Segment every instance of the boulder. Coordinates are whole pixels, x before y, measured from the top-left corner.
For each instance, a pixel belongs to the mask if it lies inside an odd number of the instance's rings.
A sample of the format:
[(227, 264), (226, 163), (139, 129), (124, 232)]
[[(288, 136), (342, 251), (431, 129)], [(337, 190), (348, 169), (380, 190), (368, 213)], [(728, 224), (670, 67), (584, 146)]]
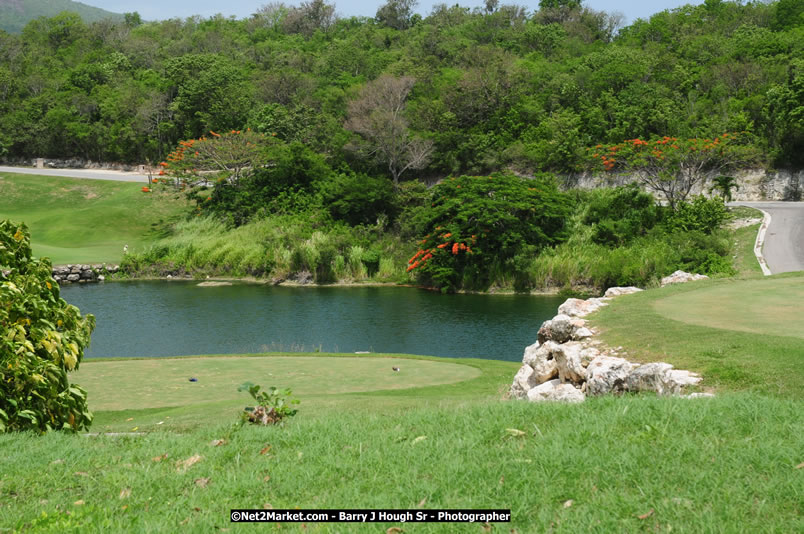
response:
[(119, 266), (117, 265), (106, 265), (105, 269), (106, 269), (107, 272), (112, 274), (116, 273), (119, 269)]
[(539, 384), (558, 376), (558, 371), (555, 359), (553, 353), (559, 345), (552, 341), (548, 341), (541, 346), (538, 342), (526, 348), (523, 358), (523, 363), (533, 369), (534, 374), (532, 380)]
[(79, 274), (80, 276), (81, 270), (80, 265), (70, 265), (68, 266), (70, 269), (70, 274)]
[(70, 282), (76, 282), (80, 280), (80, 274), (78, 273), (72, 273), (68, 275), (67, 274), (66, 280)]
[(584, 346), (580, 354), (581, 365), (586, 369), (592, 361), (599, 356), (600, 356), (600, 352), (597, 348), (593, 347)]
[(699, 374), (684, 370), (671, 369), (668, 374), (669, 375), (668, 380), (672, 387), (677, 392), (681, 389), (687, 386), (697, 385), (702, 379)]
[(581, 327), (574, 330), (572, 334), (572, 340), (578, 341), (586, 339), (593, 337), (594, 333), (589, 329), (585, 327)]
[(534, 370), (528, 364), (523, 364), (515, 376), (512, 385), (510, 389), (510, 393), (513, 398), (521, 399), (526, 398), (529, 390), (539, 385), (541, 383), (536, 380)]
[(601, 395), (611, 393), (615, 393), (624, 391), (626, 387), (626, 381), (634, 365), (622, 358), (606, 356), (599, 356), (590, 362), (586, 370), (586, 378), (585, 391), (587, 395)]
[(628, 376), (626, 382), (626, 388), (632, 392), (641, 392), (652, 391), (660, 395), (675, 393), (674, 388), (670, 380), (669, 372), (674, 366), (663, 362), (657, 362), (641, 365), (632, 371)]
[(705, 275), (688, 273), (681, 270), (678, 270), (668, 276), (661, 279), (661, 286), (663, 287), (667, 285), (679, 283), (683, 283), (705, 279), (708, 279), (709, 277)]
[(557, 378), (544, 383), (528, 391), (527, 396), (528, 400), (532, 402), (554, 401), (573, 402), (584, 402), (585, 396), (580, 390), (569, 384), (562, 384)]
[(544, 322), (538, 332), (538, 343), (544, 343), (547, 341), (553, 341), (557, 343), (563, 343), (571, 339), (573, 332), (575, 328), (570, 317), (566, 315), (559, 314), (552, 319)]
[(705, 392), (695, 392), (697, 393), (693, 393), (686, 395), (682, 395), (681, 398), (693, 399), (694, 398), (711, 398), (715, 397), (715, 395), (711, 393)]
[(576, 342), (569, 342), (559, 346), (553, 353), (557, 367), (560, 382), (563, 383), (569, 382), (575, 384), (581, 384), (586, 378), (586, 369), (582, 366), (581, 353), (583, 349), (583, 344)]
[(88, 270), (83, 270), (80, 275), (81, 279), (84, 280), (94, 280), (96, 276), (95, 272), (90, 269), (86, 269)]
[(610, 288), (605, 292), (604, 297), (609, 298), (615, 297), (623, 295), (632, 294), (643, 290), (637, 287), (631, 286), (626, 287), (614, 287)]
[(567, 315), (573, 317), (582, 317), (592, 313), (602, 307), (607, 305), (607, 299), (603, 298), (592, 298), (585, 300), (570, 298), (565, 301), (558, 309), (559, 314)]
[(104, 282), (105, 280), (105, 276), (103, 275), (99, 275), (97, 279), (100, 282)]

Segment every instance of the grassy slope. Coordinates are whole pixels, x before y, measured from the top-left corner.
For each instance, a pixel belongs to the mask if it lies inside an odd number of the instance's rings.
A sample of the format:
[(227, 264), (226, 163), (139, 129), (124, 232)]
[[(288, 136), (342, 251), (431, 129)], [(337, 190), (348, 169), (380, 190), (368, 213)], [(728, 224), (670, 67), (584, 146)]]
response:
[(128, 244), (131, 252), (141, 248), (160, 236), (165, 223), (177, 219), (187, 207), (186, 200), (168, 193), (146, 194), (141, 192), (141, 184), (122, 182), (0, 173), (0, 217), (24, 221), (32, 231), (34, 255), (50, 257), (54, 264), (81, 262), (118, 262), (122, 258), (123, 244)]

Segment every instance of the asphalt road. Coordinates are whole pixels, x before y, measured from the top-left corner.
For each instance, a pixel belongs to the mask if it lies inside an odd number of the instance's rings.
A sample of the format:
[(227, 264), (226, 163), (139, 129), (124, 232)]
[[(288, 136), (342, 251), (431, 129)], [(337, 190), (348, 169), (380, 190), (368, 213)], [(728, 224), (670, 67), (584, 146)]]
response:
[(28, 167), (16, 167), (0, 166), (0, 172), (24, 174), (30, 174), (46, 176), (69, 177), (74, 178), (93, 179), (148, 183), (148, 176), (136, 173), (119, 171), (95, 169), (39, 169)]
[(777, 274), (787, 272), (804, 271), (804, 202), (779, 202), (735, 202), (731, 205), (743, 205), (763, 210), (771, 215), (771, 223), (766, 232), (763, 253), (772, 274)]

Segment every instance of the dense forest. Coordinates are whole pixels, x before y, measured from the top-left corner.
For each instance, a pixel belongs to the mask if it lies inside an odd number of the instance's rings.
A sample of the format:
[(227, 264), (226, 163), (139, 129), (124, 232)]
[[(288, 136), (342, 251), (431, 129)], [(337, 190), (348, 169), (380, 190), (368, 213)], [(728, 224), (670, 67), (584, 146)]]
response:
[[(396, 179), (487, 173), (504, 168), (527, 174), (541, 171), (570, 172), (578, 169), (586, 147), (640, 137), (713, 137), (725, 131), (747, 131), (770, 167), (800, 167), (804, 160), (804, 4), (799, 0), (748, 3), (713, 0), (660, 13), (622, 28), (622, 17), (588, 9), (579, 0), (542, 0), (538, 11), (488, 0), (484, 9), (439, 5), (426, 18), (413, 13), (411, 0), (389, 0), (373, 18), (337, 19), (332, 5), (312, 0), (293, 8), (274, 3), (243, 20), (221, 17), (144, 23), (135, 12), (121, 22), (108, 20), (85, 24), (75, 13), (31, 21), (18, 36), (0, 31), (0, 157), (10, 160), (38, 157), (68, 158), (135, 163), (161, 162), (180, 140), (199, 137), (213, 131), (251, 128), (286, 143), (299, 142), (323, 157), (329, 165)], [(370, 145), (383, 142), (370, 132), (371, 93), (383, 76), (397, 85), (387, 88), (399, 102), (401, 135), (422, 158), (410, 165), (391, 165)]]

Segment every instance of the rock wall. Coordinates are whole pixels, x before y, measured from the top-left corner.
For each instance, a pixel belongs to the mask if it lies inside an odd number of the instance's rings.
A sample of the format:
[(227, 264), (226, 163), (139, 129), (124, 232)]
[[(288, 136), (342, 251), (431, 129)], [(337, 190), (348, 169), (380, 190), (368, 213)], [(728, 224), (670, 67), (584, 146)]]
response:
[(64, 285), (74, 283), (84, 283), (103, 282), (107, 276), (119, 272), (119, 265), (95, 264), (91, 265), (87, 264), (70, 264), (68, 265), (54, 266), (52, 272), (53, 277), (60, 285)]
[[(735, 175), (739, 188), (732, 192), (734, 201), (750, 201), (783, 200), (799, 201), (804, 199), (804, 170), (795, 171), (783, 170), (768, 171), (760, 169), (738, 171)], [(562, 182), (565, 188), (571, 188), (592, 189), (605, 186), (620, 186), (638, 182), (638, 175), (632, 174), (608, 174), (603, 176), (590, 174), (575, 175), (563, 177)], [(711, 176), (691, 190), (691, 195), (702, 194), (706, 196), (712, 196), (712, 178), (715, 176)], [(643, 187), (646, 192), (654, 192)]]
[[(606, 305), (613, 298), (643, 290), (633, 287), (620, 288), (610, 288), (602, 298), (581, 299), (569, 299), (558, 308), (559, 314), (552, 319), (544, 322), (538, 332), (538, 341), (525, 349), (521, 367), (515, 376), (509, 392), (512, 398), (529, 400), (533, 402), (548, 401), (583, 402), (587, 396), (595, 396), (628, 392), (654, 392), (659, 395), (680, 395), (685, 387), (698, 384), (701, 380), (699, 376), (688, 371), (674, 369), (672, 365), (663, 362), (642, 364), (632, 363), (623, 357), (622, 347), (610, 348), (595, 339), (596, 332), (591, 329), (583, 317)], [(685, 281), (677, 278), (666, 283), (679, 283)], [(688, 396), (710, 396), (704, 393), (694, 393)]]

